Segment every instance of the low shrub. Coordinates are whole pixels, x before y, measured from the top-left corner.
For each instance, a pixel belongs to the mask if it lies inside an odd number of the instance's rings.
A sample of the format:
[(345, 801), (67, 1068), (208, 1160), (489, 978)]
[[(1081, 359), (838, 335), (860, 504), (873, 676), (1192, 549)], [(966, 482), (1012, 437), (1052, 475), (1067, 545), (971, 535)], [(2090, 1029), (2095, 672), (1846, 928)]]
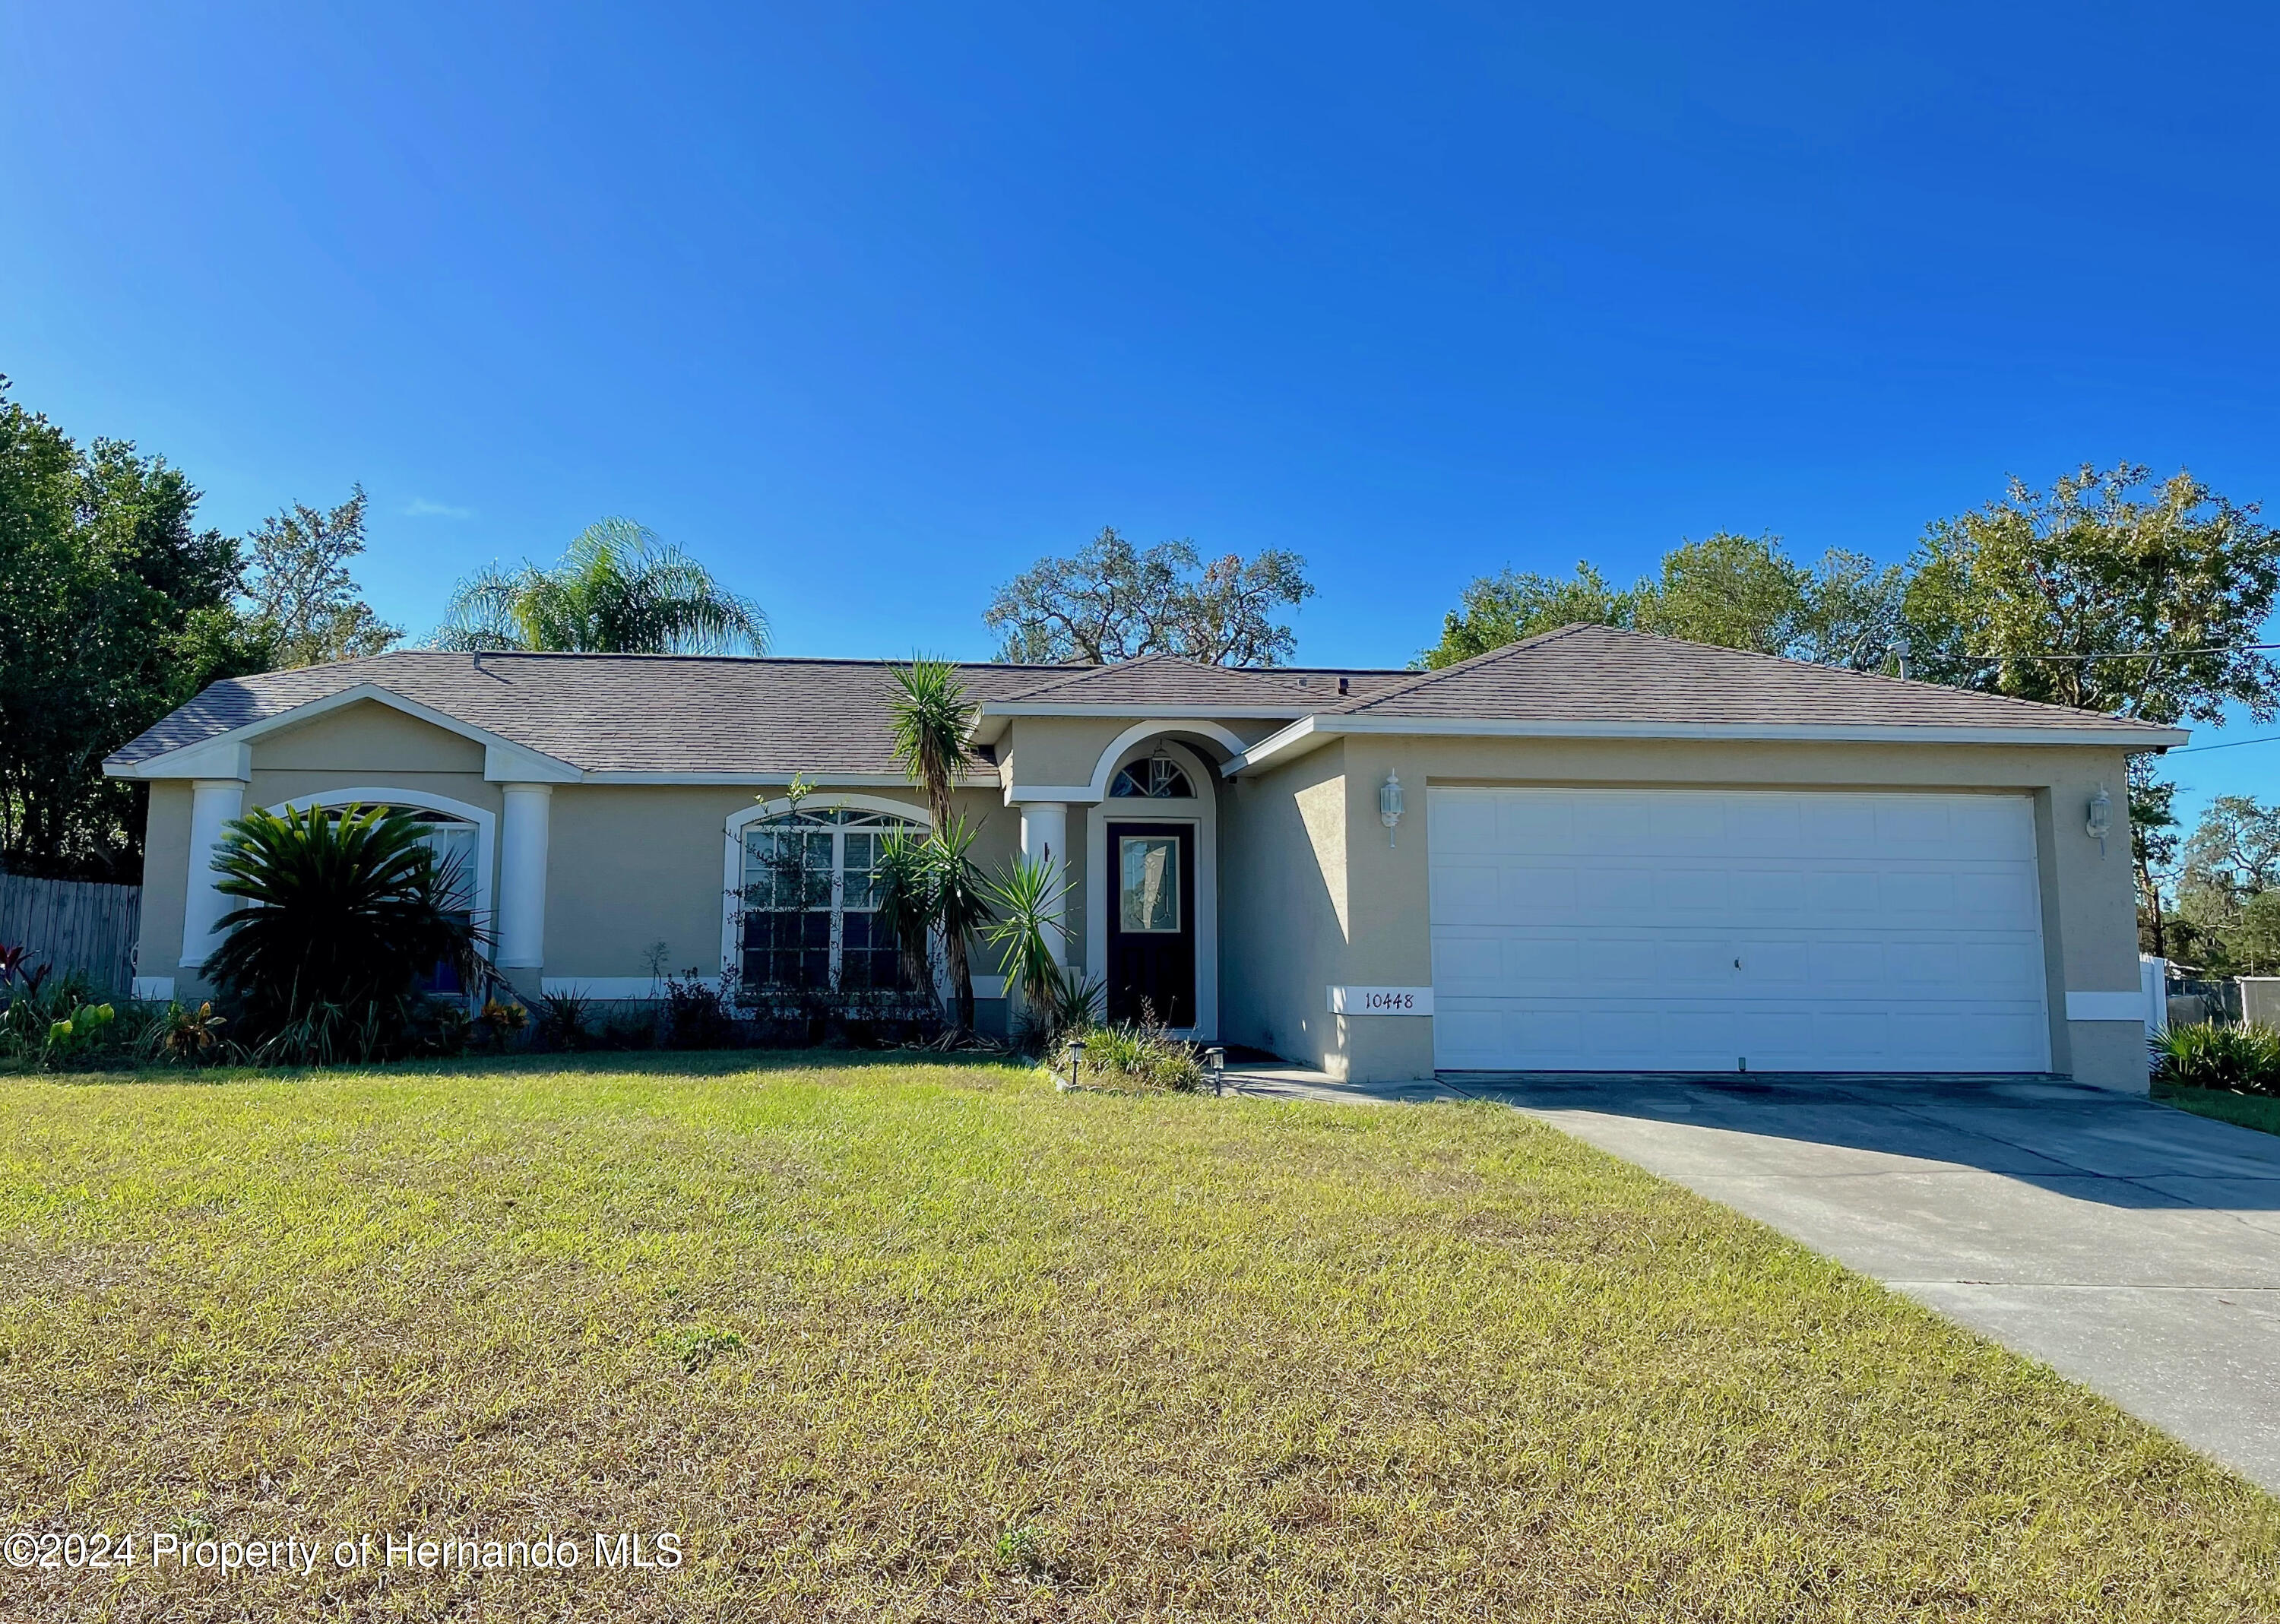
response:
[(2173, 1086), (2212, 1089), (2245, 1094), (2280, 1096), (2280, 1031), (2257, 1025), (2224, 1026), (2205, 1023), (2172, 1027), (2150, 1043), (2155, 1081)]
[(212, 1001), (202, 1001), (195, 1010), (172, 1000), (152, 1016), (143, 1034), (141, 1048), (147, 1058), (161, 1065), (197, 1066), (221, 1063), (236, 1058), (237, 1051), (226, 1036), (227, 1018), (216, 1012)]
[[(1083, 1087), (1154, 1091), (1196, 1092), (1205, 1087), (1208, 1075), (1194, 1047), (1171, 1036), (1160, 1024), (1132, 1023), (1075, 1030), (1064, 1035), (1053, 1051), (1053, 1069)], [(1082, 1059), (1072, 1072), (1072, 1043), (1083, 1043)]]
[(543, 992), (538, 1001), (535, 1037), (546, 1049), (560, 1051), (580, 1051), (593, 1046), (594, 1034), (590, 1025), (592, 999), (581, 992)]

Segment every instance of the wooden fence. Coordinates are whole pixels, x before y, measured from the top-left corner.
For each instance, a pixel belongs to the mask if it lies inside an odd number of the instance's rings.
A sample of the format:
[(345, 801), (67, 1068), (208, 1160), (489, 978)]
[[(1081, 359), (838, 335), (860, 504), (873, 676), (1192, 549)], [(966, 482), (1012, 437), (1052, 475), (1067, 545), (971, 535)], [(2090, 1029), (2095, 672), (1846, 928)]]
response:
[(135, 972), (135, 951), (139, 935), (140, 887), (64, 881), (0, 874), (0, 946), (23, 946), (27, 966), (50, 965), (56, 976), (75, 971), (86, 976), (98, 990), (118, 996), (128, 994)]

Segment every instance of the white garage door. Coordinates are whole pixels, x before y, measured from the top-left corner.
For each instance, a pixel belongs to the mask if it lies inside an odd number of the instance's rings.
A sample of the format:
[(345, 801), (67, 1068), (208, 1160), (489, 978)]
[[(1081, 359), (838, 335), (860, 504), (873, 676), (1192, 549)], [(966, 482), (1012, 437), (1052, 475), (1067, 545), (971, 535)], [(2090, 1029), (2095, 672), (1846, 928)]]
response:
[(1432, 788), (1428, 793), (1437, 1065), (1452, 1070), (2042, 1071), (2049, 1066), (2043, 955), (2031, 804), (2022, 796)]

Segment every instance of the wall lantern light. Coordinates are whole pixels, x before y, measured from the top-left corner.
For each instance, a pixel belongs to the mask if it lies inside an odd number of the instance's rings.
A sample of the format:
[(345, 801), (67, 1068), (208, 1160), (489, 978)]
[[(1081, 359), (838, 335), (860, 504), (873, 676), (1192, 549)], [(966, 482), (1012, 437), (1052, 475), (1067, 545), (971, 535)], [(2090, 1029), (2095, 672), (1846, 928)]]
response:
[(2087, 804), (2085, 827), (2087, 836), (2099, 842), (2103, 856), (2106, 839), (2110, 832), (2112, 819), (2112, 800), (2106, 786), (2101, 784)]
[[(1381, 821), (1390, 832), (1396, 829), (1404, 812), (1404, 792), (1397, 774), (1390, 772), (1380, 791)], [(1389, 845), (1396, 843), (1393, 835), (1390, 833)]]

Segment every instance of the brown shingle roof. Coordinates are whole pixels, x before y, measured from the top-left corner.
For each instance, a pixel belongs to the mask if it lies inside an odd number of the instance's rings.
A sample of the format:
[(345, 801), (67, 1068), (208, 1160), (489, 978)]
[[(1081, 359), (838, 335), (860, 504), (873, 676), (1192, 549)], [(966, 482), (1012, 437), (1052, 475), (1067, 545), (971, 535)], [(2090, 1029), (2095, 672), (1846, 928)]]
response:
[[(1336, 705), (1352, 695), (1375, 693), (1407, 681), (1411, 673), (1378, 668), (1228, 668), (1159, 653), (1118, 664), (1059, 672), (1038, 682), (998, 696), (996, 703), (1008, 707), (1062, 704), (1219, 707), (1255, 707), (1295, 716)], [(1339, 694), (1339, 679), (1348, 681), (1348, 695)]]
[[(1142, 706), (1170, 712), (1244, 707), (1291, 717), (1746, 726), (1815, 725), (2162, 732), (2103, 714), (1871, 675), (1592, 626), (1571, 626), (1430, 673), (1326, 668), (1226, 669), (1159, 655), (1109, 667), (966, 665), (957, 668), (971, 696), (985, 704)], [(366, 683), (591, 773), (892, 774), (890, 661), (405, 651), (219, 682), (108, 758), (122, 767), (274, 717)]]
[(2099, 712), (1867, 673), (1595, 625), (1576, 623), (1433, 672), (1412, 676), (1337, 707), (1337, 714), (1390, 719), (1490, 719), (1526, 721), (1627, 722), (1721, 726), (1857, 726), (2165, 732), (2157, 727)]
[[(892, 773), (889, 662), (686, 657), (404, 651), (216, 683), (109, 758), (126, 765), (200, 742), (367, 682), (588, 772)], [(1033, 682), (1064, 668), (977, 665), (959, 666), (960, 679), (977, 699)]]

